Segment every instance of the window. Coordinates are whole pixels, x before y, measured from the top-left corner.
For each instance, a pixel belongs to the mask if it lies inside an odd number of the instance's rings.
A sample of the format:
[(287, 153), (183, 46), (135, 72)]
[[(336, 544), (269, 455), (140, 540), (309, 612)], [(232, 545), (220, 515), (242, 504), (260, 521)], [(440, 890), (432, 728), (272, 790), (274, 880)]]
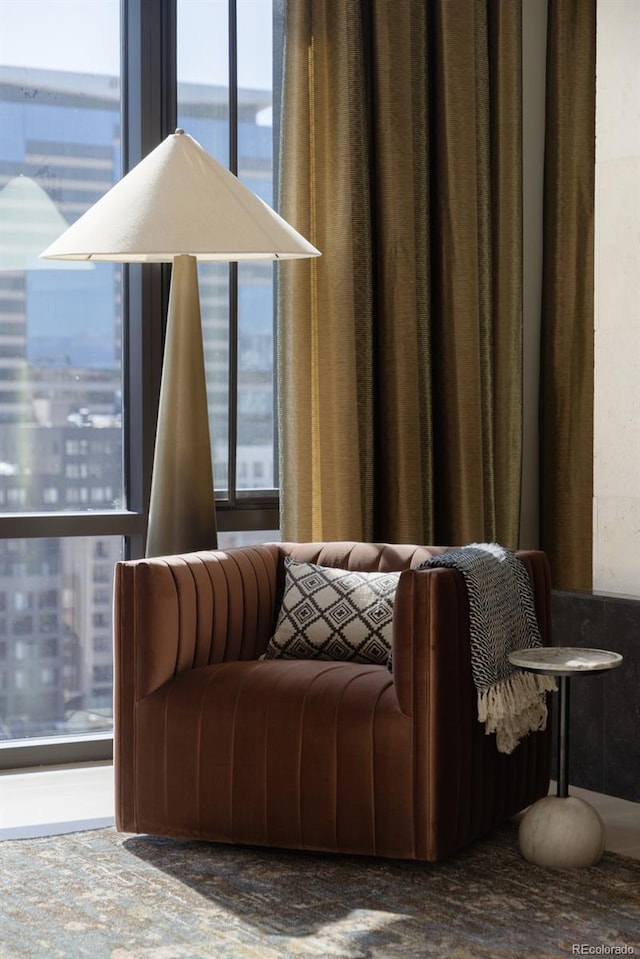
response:
[[(248, 263), (239, 265), (201, 264), (199, 270), (205, 363), (207, 374), (214, 477), (218, 499), (235, 506), (245, 490), (260, 491), (265, 502), (275, 505), (276, 475), (274, 408), (274, 274), (272, 264)], [(238, 0), (234, 3), (203, 3), (198, 0), (177, 0), (177, 111), (179, 124), (266, 202), (273, 206), (273, 0)], [(240, 476), (239, 463), (259, 447), (268, 446), (271, 454), (263, 459), (264, 471)], [(241, 399), (249, 391), (262, 398), (248, 409)], [(235, 51), (231, 71), (228, 49)]]
[(110, 683), (112, 679), (112, 669), (110, 665), (98, 665), (93, 667), (93, 682), (103, 682)]
[[(98, 469), (101, 487), (110, 486), (114, 497), (100, 509), (125, 510), (125, 469), (122, 406), (124, 361), (122, 267), (110, 264), (60, 264), (39, 260), (38, 253), (121, 177), (120, 0), (104, 0), (99, 4), (61, 0), (25, 4), (15, 0), (3, 0), (0, 63), (0, 206), (3, 224), (0, 262), (0, 592), (18, 613), (12, 620), (13, 654), (4, 659), (5, 693), (0, 723), (3, 738), (21, 740), (36, 736), (57, 737), (69, 733), (68, 706), (74, 701), (90, 707), (93, 664), (92, 558), (97, 516), (91, 516), (88, 480)], [(116, 527), (106, 557), (112, 561), (123, 556), (126, 526)], [(90, 443), (96, 433), (112, 447), (108, 455)], [(85, 510), (86, 520), (64, 515)], [(40, 660), (40, 668), (15, 667)], [(73, 734), (82, 734), (82, 725), (75, 723)]]
[(100, 540), (96, 540), (94, 547), (94, 555), (93, 553), (95, 559), (107, 559), (109, 555), (108, 542)]
[(33, 631), (33, 617), (30, 615), (25, 615), (18, 617), (14, 620), (13, 629), (13, 633), (16, 635), (30, 635)]
[(33, 609), (33, 593), (26, 593), (22, 591), (18, 591), (14, 593), (13, 602), (14, 608), (17, 610)]
[[(111, 595), (115, 560), (142, 555), (161, 360), (166, 270), (106, 263), (65, 263), (39, 260), (41, 250), (179, 124), (268, 202), (273, 204), (274, 159), (272, 36), (277, 0), (74, 0), (3, 0), (0, 45), (0, 211), (4, 228), (0, 237), (0, 603), (6, 640), (0, 658), (0, 737), (9, 743), (44, 737), (86, 737), (87, 756), (101, 757), (88, 742), (96, 728), (109, 731), (111, 724)], [(201, 267), (200, 280), (214, 471), (222, 545), (278, 538), (274, 365), (274, 272), (270, 264), (216, 265)], [(11, 765), (10, 752), (1, 747), (0, 765)]]

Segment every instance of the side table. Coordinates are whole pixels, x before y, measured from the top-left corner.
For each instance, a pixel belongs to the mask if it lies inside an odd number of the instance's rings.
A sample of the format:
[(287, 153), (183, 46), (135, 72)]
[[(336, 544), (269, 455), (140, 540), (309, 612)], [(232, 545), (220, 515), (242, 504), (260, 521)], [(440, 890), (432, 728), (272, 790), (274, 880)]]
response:
[(529, 862), (552, 868), (565, 868), (592, 865), (601, 859), (605, 843), (605, 827), (597, 811), (586, 801), (568, 794), (570, 700), (570, 680), (572, 676), (602, 673), (620, 665), (623, 658), (620, 654), (606, 650), (570, 647), (538, 647), (511, 652), (508, 657), (511, 663), (523, 670), (558, 677), (559, 685), (557, 728), (557, 795), (544, 797), (528, 808), (520, 822), (519, 841), (522, 854)]

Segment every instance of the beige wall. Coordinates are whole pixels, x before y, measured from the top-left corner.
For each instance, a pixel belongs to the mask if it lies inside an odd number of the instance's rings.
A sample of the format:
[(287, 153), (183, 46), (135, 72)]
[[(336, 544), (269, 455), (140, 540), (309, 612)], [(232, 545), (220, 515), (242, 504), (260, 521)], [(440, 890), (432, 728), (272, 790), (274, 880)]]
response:
[(596, 145), (595, 313), (594, 519), (593, 590), (640, 596), (640, 0), (598, 0)]

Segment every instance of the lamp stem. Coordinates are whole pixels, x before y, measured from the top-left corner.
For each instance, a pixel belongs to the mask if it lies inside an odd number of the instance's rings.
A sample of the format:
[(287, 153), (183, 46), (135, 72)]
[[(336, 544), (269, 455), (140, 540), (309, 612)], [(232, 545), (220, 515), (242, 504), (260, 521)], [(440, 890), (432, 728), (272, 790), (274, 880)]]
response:
[(153, 468), (146, 556), (158, 556), (217, 548), (217, 534), (206, 385), (196, 257), (180, 254), (173, 261)]

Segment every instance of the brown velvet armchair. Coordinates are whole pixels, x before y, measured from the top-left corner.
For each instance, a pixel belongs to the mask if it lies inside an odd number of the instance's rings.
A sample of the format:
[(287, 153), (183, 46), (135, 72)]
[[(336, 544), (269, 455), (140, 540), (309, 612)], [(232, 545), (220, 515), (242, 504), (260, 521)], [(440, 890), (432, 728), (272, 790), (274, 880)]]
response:
[[(115, 581), (115, 754), (117, 827), (122, 831), (310, 850), (431, 860), (443, 859), (548, 792), (550, 758), (549, 731), (529, 734), (511, 755), (500, 754), (478, 720), (470, 663), (468, 600), (463, 578), (456, 569), (412, 569), (441, 548), (356, 543), (267, 545), (118, 563)], [(345, 662), (260, 660), (272, 633), (284, 582), (284, 556), (289, 554), (302, 561), (366, 571), (401, 571), (393, 610), (393, 673), (384, 666)], [(531, 578), (543, 642), (549, 642), (550, 588), (548, 563), (543, 552), (519, 552)]]

